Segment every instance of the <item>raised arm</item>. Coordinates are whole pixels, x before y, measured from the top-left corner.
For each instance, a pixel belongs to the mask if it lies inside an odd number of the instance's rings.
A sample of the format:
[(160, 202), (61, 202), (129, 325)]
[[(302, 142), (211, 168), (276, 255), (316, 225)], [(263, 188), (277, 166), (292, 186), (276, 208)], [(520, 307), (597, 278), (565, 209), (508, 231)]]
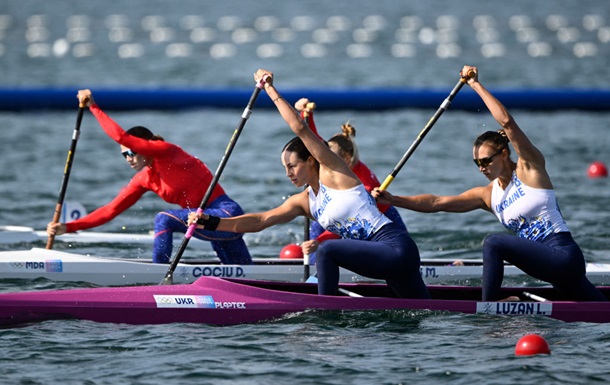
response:
[(492, 115), (505, 132), (518, 157), (517, 164), (517, 171), (521, 180), (528, 185), (532, 187), (543, 188), (552, 188), (552, 184), (545, 168), (545, 159), (542, 153), (532, 143), (516, 122), (513, 117), (501, 102), (496, 98), (479, 82), (478, 75), (478, 69), (475, 67), (465, 66), (462, 70), (462, 74), (473, 71), (475, 75), (469, 78), (467, 83), (481, 98)]
[(281, 95), (274, 85), (274, 80), (272, 72), (260, 69), (255, 74), (255, 80), (258, 82), (262, 77), (266, 77), (265, 88), (266, 93), (276, 106), (281, 116), (289, 126), (295, 135), (299, 137), (312, 155), (321, 165), (320, 179), (328, 178), (325, 182), (329, 187), (343, 189), (353, 187), (360, 183), (358, 179), (341, 158), (331, 151), (324, 141), (309, 128), (300, 115)]

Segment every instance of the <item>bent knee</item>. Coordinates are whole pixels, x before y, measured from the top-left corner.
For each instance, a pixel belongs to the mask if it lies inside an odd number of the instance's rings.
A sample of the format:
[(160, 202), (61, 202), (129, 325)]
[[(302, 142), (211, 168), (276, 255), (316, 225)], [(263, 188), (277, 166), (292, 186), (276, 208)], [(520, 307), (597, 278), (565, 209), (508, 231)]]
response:
[(515, 241), (516, 237), (512, 235), (504, 234), (489, 234), (484, 238), (483, 243), (483, 248), (490, 250), (499, 250), (510, 244)]
[(508, 236), (508, 240), (506, 234), (491, 234), (486, 236), (483, 242), (483, 260), (489, 262), (496, 259), (501, 258), (501, 256), (505, 254), (504, 251), (505, 247), (512, 237), (513, 236)]
[(167, 223), (170, 218), (168, 213), (166, 212), (158, 212), (155, 216), (154, 222), (156, 223), (154, 224), (160, 224)]
[(484, 238), (483, 242), (483, 246), (490, 247), (492, 247), (498, 244), (499, 244), (501, 236), (500, 234), (489, 234)]
[(336, 247), (339, 242), (336, 241), (338, 240), (327, 240), (327, 241), (320, 243), (316, 251), (316, 258), (318, 261), (326, 259), (330, 257), (335, 251), (336, 253)]
[(326, 258), (326, 257), (329, 253), (328, 242), (323, 242), (319, 244), (318, 247), (315, 252), (316, 253), (316, 257), (318, 260)]
[(173, 229), (176, 225), (185, 223), (179, 218), (171, 213), (164, 211), (156, 213), (154, 223), (155, 231), (159, 231), (161, 229)]

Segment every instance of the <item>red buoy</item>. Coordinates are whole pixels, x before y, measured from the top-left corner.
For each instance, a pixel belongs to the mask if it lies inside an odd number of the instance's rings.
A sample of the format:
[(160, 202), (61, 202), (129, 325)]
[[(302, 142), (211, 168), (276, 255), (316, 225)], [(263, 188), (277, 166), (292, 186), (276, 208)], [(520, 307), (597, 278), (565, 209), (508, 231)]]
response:
[(551, 354), (549, 346), (545, 339), (539, 335), (535, 334), (529, 334), (522, 337), (518, 342), (515, 349), (515, 355), (520, 356), (525, 356), (541, 354)]
[(589, 178), (597, 178), (608, 177), (608, 170), (604, 163), (600, 162), (601, 161), (598, 161), (591, 163), (587, 171)]
[(303, 258), (303, 254), (302, 250), (300, 246), (295, 244), (289, 244), (282, 248), (280, 252), (280, 256), (278, 257), (281, 259), (301, 259)]

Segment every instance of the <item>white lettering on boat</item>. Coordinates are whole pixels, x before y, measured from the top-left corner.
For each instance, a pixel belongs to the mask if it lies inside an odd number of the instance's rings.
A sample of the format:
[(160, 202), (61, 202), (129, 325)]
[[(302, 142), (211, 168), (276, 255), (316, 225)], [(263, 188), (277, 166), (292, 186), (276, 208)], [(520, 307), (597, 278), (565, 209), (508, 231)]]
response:
[(215, 277), (245, 277), (244, 271), (242, 267), (226, 266), (210, 266), (208, 267), (197, 267), (193, 268), (192, 275), (197, 278), (202, 276)]
[(510, 315), (541, 315), (550, 316), (552, 313), (552, 303), (542, 302), (477, 302), (476, 313), (481, 314)]
[(246, 309), (245, 302), (216, 302), (216, 305), (215, 303), (217, 309)]
[(214, 299), (210, 296), (182, 295), (153, 295), (155, 301), (158, 308), (215, 308), (216, 306)]

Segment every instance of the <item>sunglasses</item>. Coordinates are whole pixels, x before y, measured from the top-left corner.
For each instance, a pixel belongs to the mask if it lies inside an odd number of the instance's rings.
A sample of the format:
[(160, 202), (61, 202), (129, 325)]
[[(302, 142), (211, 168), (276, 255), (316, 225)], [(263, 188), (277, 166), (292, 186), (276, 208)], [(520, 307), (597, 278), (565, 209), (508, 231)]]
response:
[(488, 157), (476, 159), (473, 159), (474, 163), (479, 167), (483, 167), (484, 168), (489, 166), (492, 162), (494, 157), (498, 155), (503, 151), (505, 147), (502, 147), (502, 148), (492, 155)]
[(121, 151), (121, 155), (125, 158), (129, 157), (133, 158), (137, 153), (129, 149), (122, 152)]

